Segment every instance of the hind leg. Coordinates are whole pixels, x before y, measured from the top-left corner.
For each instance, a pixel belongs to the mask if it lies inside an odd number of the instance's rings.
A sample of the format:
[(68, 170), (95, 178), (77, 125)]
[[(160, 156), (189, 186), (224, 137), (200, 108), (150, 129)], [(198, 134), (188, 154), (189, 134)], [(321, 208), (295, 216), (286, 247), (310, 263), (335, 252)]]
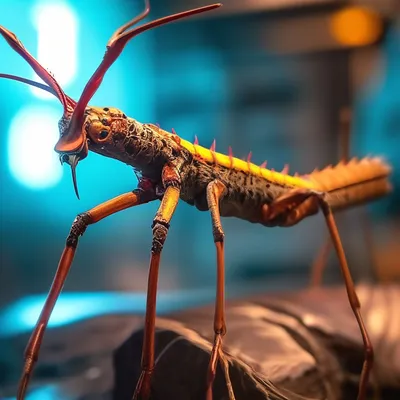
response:
[(261, 221), (264, 225), (271, 226), (291, 226), (296, 224), (306, 217), (313, 214), (317, 213), (320, 208), (323, 212), (330, 235), (333, 244), (337, 254), (347, 293), (350, 306), (356, 319), (363, 339), (365, 356), (359, 384), (358, 400), (364, 400), (366, 397), (366, 393), (369, 380), (369, 376), (373, 363), (373, 348), (361, 314), (361, 307), (352, 278), (333, 214), (329, 204), (325, 201), (323, 193), (319, 193), (303, 189), (296, 189), (276, 200), (272, 204), (263, 206), (261, 214)]
[[(339, 121), (339, 159), (345, 162), (350, 161), (350, 152), (351, 120), (352, 117), (350, 108), (345, 107), (340, 110)], [(315, 287), (320, 286), (323, 280), (323, 274), (326, 268), (331, 250), (333, 248), (331, 240), (328, 235), (325, 240), (313, 262), (311, 269), (310, 286)], [(370, 261), (371, 275), (375, 278), (377, 269), (376, 268), (375, 251), (372, 230), (367, 208), (365, 208), (361, 210), (362, 214), (361, 217), (363, 226), (364, 240)]]
[[(310, 286), (315, 287), (320, 286), (323, 280), (323, 274), (326, 268), (331, 250), (332, 250), (332, 242), (329, 236), (327, 236), (318, 253), (313, 262), (311, 269)], [(351, 112), (348, 108), (341, 108), (339, 116), (339, 159), (345, 162), (349, 161), (350, 148)]]

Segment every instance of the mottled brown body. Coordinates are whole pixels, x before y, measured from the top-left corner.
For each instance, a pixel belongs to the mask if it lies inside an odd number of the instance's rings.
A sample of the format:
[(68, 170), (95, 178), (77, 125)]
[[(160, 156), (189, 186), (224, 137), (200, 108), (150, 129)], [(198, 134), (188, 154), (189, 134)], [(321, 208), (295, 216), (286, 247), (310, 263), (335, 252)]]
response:
[[(248, 171), (239, 170), (233, 167), (227, 167), (218, 163), (218, 158), (209, 150), (204, 149), (203, 155), (193, 154), (184, 146), (185, 142), (178, 135), (167, 132), (152, 124), (143, 124), (125, 115), (122, 111), (114, 108), (93, 108), (89, 107), (86, 112), (85, 129), (87, 135), (89, 150), (121, 161), (131, 166), (140, 173), (142, 179), (148, 179), (156, 185), (160, 194), (164, 191), (162, 175), (163, 166), (169, 164), (174, 167), (179, 177), (181, 186), (180, 198), (187, 203), (195, 206), (201, 211), (208, 211), (206, 191), (208, 185), (215, 180), (222, 182), (226, 188), (225, 194), (221, 197), (219, 205), (221, 217), (235, 217), (254, 223), (262, 223), (262, 208), (282, 196), (295, 189), (304, 188), (303, 183), (308, 182), (311, 189), (324, 194), (327, 202), (334, 210), (343, 209), (384, 195), (391, 189), (387, 179), (390, 169), (383, 161), (378, 159), (354, 161), (301, 177), (291, 177), (294, 184), (286, 183), (281, 173), (270, 174), (279, 177), (276, 181), (265, 179), (259, 171), (256, 175), (250, 167)], [(281, 218), (276, 224), (285, 226)], [(212, 161), (205, 159), (211, 153)], [(265, 226), (274, 226), (271, 220)]]
[(106, 107), (105, 109), (95, 108), (88, 108), (86, 116), (85, 127), (88, 139), (89, 150), (125, 163), (131, 166), (141, 175), (142, 179), (150, 179), (162, 192), (162, 170), (165, 165), (170, 164), (176, 168), (181, 181), (181, 189), (180, 198), (189, 204), (194, 205), (201, 211), (207, 211), (206, 189), (208, 184), (217, 179), (224, 183), (227, 188), (227, 192), (220, 204), (221, 216), (232, 216), (245, 219), (251, 222), (259, 222), (261, 206), (266, 203), (268, 204), (291, 188), (290, 186), (279, 185), (248, 173), (212, 164), (193, 155), (180, 144), (180, 139), (174, 140), (172, 135), (164, 135), (162, 130), (151, 124), (142, 124), (116, 109)]

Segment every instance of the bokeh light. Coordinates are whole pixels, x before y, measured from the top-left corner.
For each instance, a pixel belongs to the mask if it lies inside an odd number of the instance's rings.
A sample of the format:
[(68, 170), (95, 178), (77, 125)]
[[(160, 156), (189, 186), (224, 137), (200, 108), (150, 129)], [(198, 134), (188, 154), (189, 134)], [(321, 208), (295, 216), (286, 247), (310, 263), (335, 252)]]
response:
[(364, 7), (354, 6), (352, 7), (347, 7), (337, 12), (332, 16), (330, 26), (332, 36), (340, 43), (347, 46), (364, 46), (375, 42), (381, 34), (383, 29), (383, 24), (381, 19), (377, 13), (370, 9)]
[(57, 153), (54, 152), (54, 146), (58, 139), (59, 133), (58, 134), (57, 124), (60, 117), (60, 111), (48, 106), (28, 106), (17, 113), (12, 120), (10, 125), (8, 145), (9, 169), (16, 179), (21, 183), (32, 189), (42, 189), (54, 186), (60, 181), (63, 171), (59, 161)]
[[(72, 81), (76, 74), (77, 66), (77, 46), (78, 24), (76, 16), (71, 7), (62, 2), (55, 3), (43, 2), (39, 2), (32, 10), (32, 15), (33, 23), (37, 31), (37, 53), (36, 57), (41, 64), (55, 75), (56, 79), (64, 90)], [(38, 89), (32, 88), (33, 93), (38, 97), (56, 99), (48, 93)], [(38, 79), (35, 73), (33, 79)]]

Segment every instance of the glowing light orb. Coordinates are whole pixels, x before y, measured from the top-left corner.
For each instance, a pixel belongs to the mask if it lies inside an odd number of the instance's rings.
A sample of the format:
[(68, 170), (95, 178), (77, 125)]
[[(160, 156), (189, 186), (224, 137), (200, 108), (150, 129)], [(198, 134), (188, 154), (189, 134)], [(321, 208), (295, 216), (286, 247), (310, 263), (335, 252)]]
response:
[(8, 143), (8, 161), (10, 170), (14, 177), (21, 183), (33, 189), (42, 189), (54, 186), (60, 181), (63, 171), (59, 161), (59, 157), (54, 150), (54, 146), (59, 137), (58, 125), (58, 121), (60, 117), (60, 112), (50, 107), (26, 107), (16, 114), (12, 120), (10, 125)]
[[(77, 68), (77, 45), (78, 25), (76, 16), (72, 9), (66, 4), (62, 2), (52, 3), (47, 1), (45, 2), (39, 2), (33, 9), (32, 18), (38, 34), (37, 51), (37, 58), (40, 63), (53, 74), (63, 89), (72, 81), (76, 74)], [(52, 98), (57, 101), (52, 95), (37, 88), (30, 88), (36, 96), (42, 98)], [(37, 80), (36, 74), (34, 74)]]
[(383, 30), (383, 23), (381, 17), (374, 11), (365, 7), (351, 6), (343, 9), (335, 13), (332, 17), (330, 23), (330, 28), (332, 36), (340, 43), (347, 46), (361, 46), (371, 44), (378, 40)]

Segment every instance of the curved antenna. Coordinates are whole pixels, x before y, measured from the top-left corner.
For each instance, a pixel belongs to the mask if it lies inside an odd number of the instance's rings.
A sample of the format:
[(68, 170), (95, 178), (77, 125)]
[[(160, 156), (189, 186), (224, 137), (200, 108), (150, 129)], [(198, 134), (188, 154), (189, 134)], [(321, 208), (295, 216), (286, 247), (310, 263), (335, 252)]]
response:
[(150, 12), (150, 5), (149, 0), (145, 0), (145, 9), (139, 15), (117, 29), (114, 33), (109, 40), (107, 44), (107, 47), (111, 45), (114, 39), (116, 38), (128, 29), (145, 18)]
[(71, 100), (64, 92), (54, 77), (43, 67), (40, 64), (25, 48), (15, 34), (0, 25), (0, 33), (5, 39), (12, 48), (15, 51), (24, 58), (41, 79), (52, 89), (54, 90), (56, 96), (60, 101), (63, 106), (64, 110), (64, 116), (68, 117), (72, 115), (73, 111)]
[[(58, 98), (58, 96), (55, 90), (49, 86), (29, 79), (14, 75), (10, 74), (8, 74), (0, 73), (0, 78), (3, 78), (18, 81), (40, 89), (45, 91), (53, 95)], [(66, 100), (68, 104), (68, 109), (73, 110), (75, 108), (76, 102), (71, 98), (67, 95), (65, 95)]]
[(21, 82), (30, 85), (48, 92), (52, 94), (56, 97), (58, 98), (58, 96), (54, 89), (53, 89), (47, 85), (28, 79), (14, 75), (0, 73), (0, 78), (4, 78), (13, 80)]
[(190, 10), (164, 17), (147, 23), (129, 31), (124, 31), (129, 27), (141, 20), (148, 14), (148, 1), (146, 1), (146, 8), (141, 14), (117, 30), (108, 43), (106, 51), (102, 61), (86, 85), (76, 106), (72, 117), (68, 132), (60, 138), (54, 149), (60, 153), (66, 153), (75, 154), (80, 151), (85, 141), (85, 136), (81, 133), (81, 129), (83, 122), (85, 109), (88, 103), (99, 87), (107, 71), (115, 61), (121, 53), (127, 42), (139, 34), (156, 27), (181, 19), (197, 14), (209, 11), (219, 7), (223, 4), (219, 3), (203, 7)]

